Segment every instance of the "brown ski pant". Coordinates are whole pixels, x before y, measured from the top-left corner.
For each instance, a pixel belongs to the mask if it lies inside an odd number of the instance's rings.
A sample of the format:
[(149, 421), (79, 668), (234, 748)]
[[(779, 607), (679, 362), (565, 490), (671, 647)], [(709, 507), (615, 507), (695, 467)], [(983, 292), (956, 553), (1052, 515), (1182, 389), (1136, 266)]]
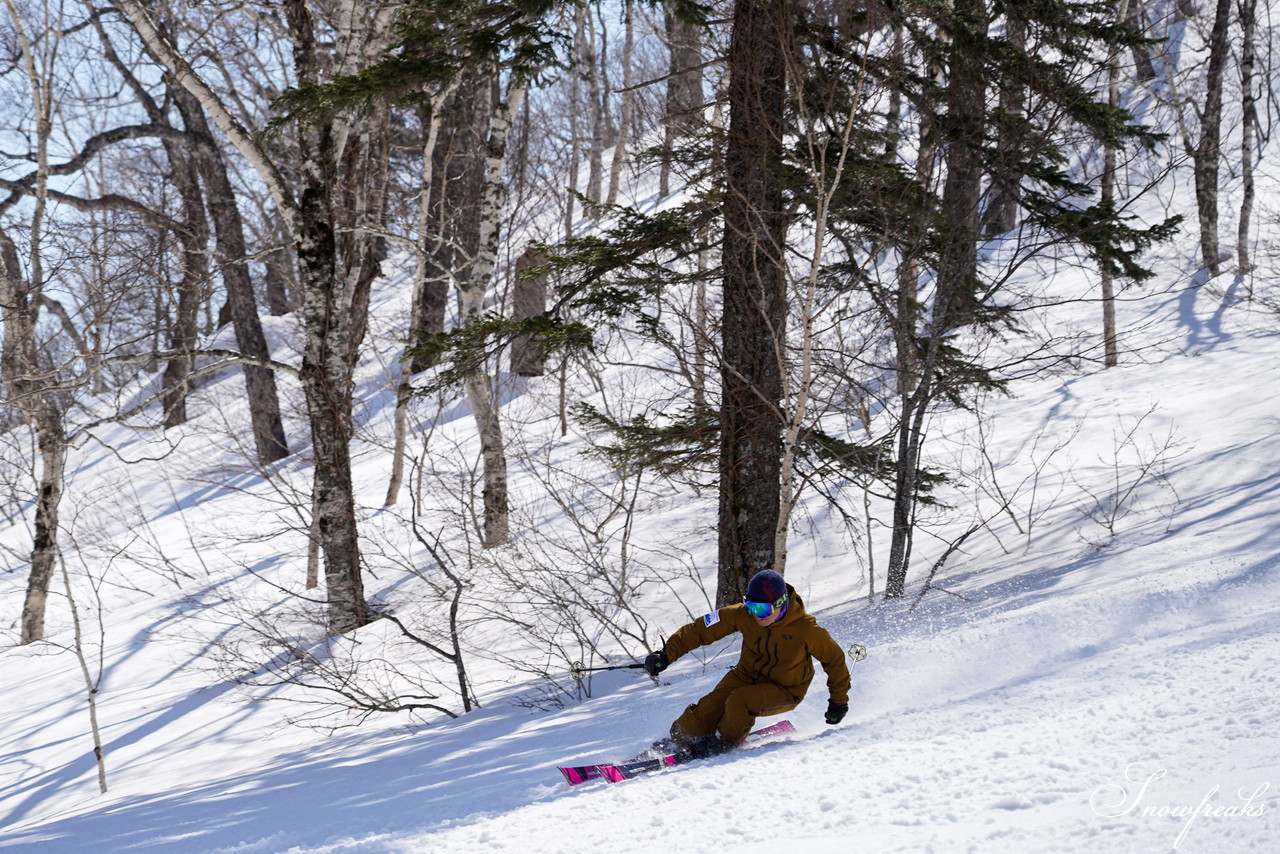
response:
[(802, 699), (775, 683), (764, 681), (754, 683), (745, 680), (731, 670), (711, 692), (687, 708), (671, 727), (671, 737), (677, 742), (685, 744), (718, 730), (721, 739), (728, 744), (738, 745), (751, 730), (757, 717), (782, 714), (797, 707)]

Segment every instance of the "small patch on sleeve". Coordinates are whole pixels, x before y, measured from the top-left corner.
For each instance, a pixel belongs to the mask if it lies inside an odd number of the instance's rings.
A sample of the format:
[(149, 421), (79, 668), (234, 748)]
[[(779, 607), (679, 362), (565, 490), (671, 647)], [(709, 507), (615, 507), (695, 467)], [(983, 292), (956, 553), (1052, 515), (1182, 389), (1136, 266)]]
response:
[(705, 615), (703, 618), (704, 624), (707, 628), (719, 622), (720, 618), (719, 611), (715, 611)]

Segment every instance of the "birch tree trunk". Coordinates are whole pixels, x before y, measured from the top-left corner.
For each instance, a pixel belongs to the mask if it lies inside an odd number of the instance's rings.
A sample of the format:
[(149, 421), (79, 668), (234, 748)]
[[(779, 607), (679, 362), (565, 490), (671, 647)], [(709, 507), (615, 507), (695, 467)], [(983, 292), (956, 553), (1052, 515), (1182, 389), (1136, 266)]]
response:
[(3, 348), (0, 352), (0, 363), (10, 403), (15, 406), (34, 435), (41, 464), (37, 486), (31, 566), (21, 618), (20, 640), (23, 645), (41, 640), (45, 637), (45, 615), (49, 586), (55, 570), (58, 556), (59, 510), (63, 492), (67, 446), (63, 411), (55, 393), (56, 378), (49, 378), (39, 363), (39, 346), (36, 333), (40, 310), (39, 263), (32, 265), (35, 272), (29, 280), (23, 277), (16, 247), (7, 234), (0, 230), (0, 317), (3, 321)]
[(597, 48), (597, 33), (590, 7), (583, 7), (582, 19), (585, 25), (579, 30), (579, 67), (585, 86), (590, 128), (590, 139), (588, 153), (588, 179), (585, 196), (593, 202), (598, 203), (603, 199), (603, 154), (605, 146), (605, 121), (603, 105), (606, 97), (605, 87), (602, 83), (603, 71), (600, 65), (600, 52)]
[(42, 370), (37, 332), (43, 299), (43, 274), (42, 253), (49, 171), (49, 141), (52, 129), (51, 79), (40, 66), (23, 21), (12, 0), (5, 0), (20, 50), (20, 59), (30, 89), (35, 126), (36, 176), (30, 224), (29, 275), (24, 278), (15, 243), (0, 229), (0, 319), (3, 323), (3, 346), (0, 350), (0, 373), (6, 384), (10, 403), (16, 407), (35, 437), (42, 465), (37, 488), (31, 565), (21, 618), (20, 643), (27, 644), (44, 639), (48, 592), (58, 556), (59, 511), (63, 490), (67, 446), (64, 413), (56, 395), (57, 378)]
[[(515, 79), (504, 96), (495, 94), (486, 151), (486, 170), (480, 208), (478, 252), (468, 275), (459, 279), (460, 322), (468, 326), (480, 319), (484, 311), (484, 300), (496, 269), (499, 255), (500, 225), (506, 195), (504, 177), (507, 144), (513, 117), (519, 110), (526, 92), (523, 80)], [(465, 388), (480, 437), (483, 466), (483, 545), (487, 548), (505, 544), (509, 536), (509, 505), (507, 467), (499, 404), (490, 378), (481, 367), (466, 377)], [(495, 88), (500, 85), (495, 77), (493, 83)]]
[(610, 205), (616, 204), (618, 196), (622, 170), (626, 157), (631, 124), (633, 120), (634, 104), (634, 93), (632, 89), (634, 82), (633, 62), (634, 44), (634, 16), (631, 0), (624, 0), (624, 36), (622, 62), (623, 70), (623, 89), (618, 126), (611, 163), (608, 190), (605, 201)]
[[(1241, 74), (1242, 96), (1241, 160), (1242, 198), (1237, 231), (1237, 257), (1239, 274), (1246, 275), (1253, 271), (1250, 248), (1252, 213), (1255, 195), (1254, 173), (1255, 169), (1255, 153), (1258, 131), (1257, 99), (1254, 91), (1255, 79), (1257, 4), (1256, 0), (1241, 0), (1239, 10), (1241, 33)], [(1247, 286), (1248, 297), (1252, 299), (1252, 283)]]
[[(176, 81), (190, 92), (256, 171), (270, 192), (297, 247), (304, 339), (300, 378), (313, 437), (315, 526), (324, 560), (329, 631), (342, 634), (369, 621), (373, 616), (364, 598), (350, 459), (354, 362), (366, 327), (369, 290), (385, 249), (380, 238), (386, 183), (385, 118), (365, 116), (358, 127), (341, 115), (299, 129), (299, 188), (296, 196), (269, 154), (168, 40), (140, 0), (121, 0), (122, 7), (149, 50), (166, 66)], [(293, 44), (295, 75), (299, 84), (323, 82), (327, 73), (349, 73), (358, 69), (385, 40), (392, 12), (384, 7), (368, 11), (354, 0), (340, 2), (324, 29), (334, 34), (324, 44), (335, 55), (320, 57), (315, 23), (304, 0), (286, 0), (282, 10)]]
[(1194, 178), (1200, 230), (1202, 261), (1211, 278), (1221, 273), (1218, 237), (1219, 220), (1218, 211), (1218, 181), (1221, 147), (1222, 92), (1224, 71), (1230, 46), (1228, 41), (1231, 0), (1217, 0), (1214, 21), (1209, 40), (1209, 59), (1206, 82), (1205, 106), (1200, 115), (1200, 138), (1192, 152)]
[(148, 51), (166, 67), (176, 82), (191, 93), (255, 171), (272, 197), (290, 235), (294, 236), (301, 230), (299, 206), (293, 196), (289, 185), (267, 151), (254, 136), (232, 113), (220, 97), (192, 67), (165, 35), (148, 9), (138, 0), (120, 0), (117, 4), (126, 14)]
[(415, 244), (415, 271), (410, 312), (410, 325), (406, 350), (399, 363), (398, 396), (394, 419), (394, 433), (391, 471), (384, 506), (393, 506), (397, 501), (403, 480), (408, 428), (408, 399), (410, 391), (410, 375), (428, 367), (425, 360), (412, 356), (410, 352), (417, 336), (444, 331), (445, 285), (434, 257), (441, 248), (444, 239), (437, 228), (437, 236), (432, 236), (432, 199), (436, 189), (435, 166), (436, 150), (442, 124), (441, 107), (457, 88), (457, 78), (431, 101), (430, 108), (419, 112), (424, 136), (417, 225), (418, 239)]
[[(61, 567), (65, 593), (72, 621), (73, 633), (73, 649), (79, 664), (86, 689), (86, 697), (100, 793), (105, 794), (108, 790), (105, 750), (97, 710), (97, 696), (99, 692), (103, 675), (103, 652), (100, 643), (96, 671), (90, 669), (88, 657), (86, 653), (83, 629), (65, 561), (61, 561)], [(100, 612), (97, 619), (103, 620)]]
[[(1104, 264), (1100, 270), (1103, 316), (1104, 367), (1114, 367), (1118, 365), (1118, 345), (1115, 321), (1115, 297), (1113, 276)], [(1104, 145), (1104, 162), (1102, 178), (1101, 199), (1104, 205), (1114, 204), (1115, 196), (1117, 157), (1114, 145)], [(1118, 57), (1112, 57), (1108, 64), (1108, 106), (1114, 110), (1119, 107), (1120, 100), (1119, 83), (1120, 73)], [(1127, 20), (1130, 0), (1120, 0), (1117, 16), (1118, 20)]]

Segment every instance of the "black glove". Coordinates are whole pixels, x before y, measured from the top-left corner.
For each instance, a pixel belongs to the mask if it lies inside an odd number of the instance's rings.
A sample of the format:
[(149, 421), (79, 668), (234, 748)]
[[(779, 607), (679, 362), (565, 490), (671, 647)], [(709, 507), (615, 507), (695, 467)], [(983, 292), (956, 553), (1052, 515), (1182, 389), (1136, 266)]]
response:
[(668, 655), (663, 651), (656, 651), (649, 654), (646, 658), (644, 664), (644, 669), (651, 677), (655, 677), (669, 666), (670, 662)]
[(835, 725), (840, 723), (846, 715), (849, 709), (849, 704), (838, 704), (833, 701), (829, 701), (825, 717), (826, 724)]

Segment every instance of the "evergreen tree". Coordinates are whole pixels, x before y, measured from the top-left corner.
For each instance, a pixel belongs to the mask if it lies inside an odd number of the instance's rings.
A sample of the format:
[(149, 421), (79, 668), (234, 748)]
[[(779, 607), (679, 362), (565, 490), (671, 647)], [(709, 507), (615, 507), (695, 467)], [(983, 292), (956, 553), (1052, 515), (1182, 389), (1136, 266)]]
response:
[[(1096, 200), (1086, 177), (1067, 167), (1080, 139), (1117, 147), (1155, 144), (1159, 137), (1139, 126), (1096, 85), (1110, 55), (1145, 43), (1106, 4), (1090, 2), (964, 2), (877, 7), (861, 18), (861, 26), (812, 16), (804, 42), (821, 54), (803, 65), (821, 77), (803, 88), (821, 97), (807, 107), (813, 113), (835, 102), (859, 113), (851, 123), (870, 138), (883, 134), (884, 146), (851, 147), (858, 177), (832, 206), (830, 228), (845, 249), (845, 258), (830, 271), (838, 285), (862, 291), (883, 316), (898, 370), (893, 494), (894, 508), (886, 597), (903, 595), (918, 504), (927, 494), (930, 477), (920, 469), (927, 415), (939, 404), (969, 406), (982, 391), (1002, 388), (1003, 379), (975, 348), (983, 339), (1017, 330), (1005, 293), (1012, 271), (1032, 253), (1050, 253), (1063, 244), (1078, 243), (1107, 270), (1136, 280), (1148, 274), (1135, 259), (1151, 241), (1169, 236), (1176, 220), (1143, 230), (1129, 222), (1112, 199)], [(1020, 250), (1001, 264), (982, 258), (983, 223), (1010, 222), (1014, 208), (1022, 212)], [(876, 105), (890, 92), (907, 105), (906, 120), (889, 124)], [(886, 31), (904, 33), (905, 49), (898, 55), (884, 49)], [(896, 153), (916, 153), (914, 169)], [(841, 86), (848, 95), (832, 99)], [(890, 275), (868, 275), (884, 268)]]
[[(1100, 87), (1110, 55), (1146, 46), (1108, 3), (1062, 1), (1033, 3), (967, 1), (867, 7), (769, 5), (770, 33), (752, 44), (766, 65), (745, 73), (729, 59), (731, 80), (752, 76), (750, 93), (731, 99), (728, 137), (705, 132), (691, 162), (726, 165), (724, 174), (704, 175), (704, 190), (679, 209), (649, 218), (627, 210), (611, 232), (564, 246), (556, 262), (577, 271), (565, 279), (565, 301), (610, 315), (637, 309), (658, 289), (689, 280), (672, 271), (695, 252), (708, 229), (723, 234), (724, 303), (721, 406), (712, 428), (720, 430), (721, 554), (718, 602), (735, 599), (737, 579), (775, 559), (772, 547), (749, 545), (739, 526), (750, 519), (759, 535), (778, 514), (778, 468), (761, 459), (778, 455), (782, 408), (777, 373), (795, 369), (770, 275), (788, 276), (786, 220), (793, 236), (821, 228), (832, 244), (823, 250), (817, 277), (836, 311), (875, 311), (891, 368), (877, 393), (894, 390), (894, 430), (843, 459), (865, 476), (888, 478), (895, 510), (886, 596), (903, 594), (918, 508), (940, 476), (921, 467), (928, 415), (940, 406), (973, 406), (981, 394), (1004, 387), (998, 366), (985, 363), (980, 343), (1018, 330), (1004, 293), (1013, 271), (1030, 256), (1077, 244), (1112, 274), (1137, 280), (1147, 276), (1137, 257), (1153, 241), (1169, 237), (1176, 219), (1144, 229), (1131, 221), (1113, 199), (1096, 200), (1089, 179), (1070, 163), (1088, 142), (1117, 147), (1154, 146), (1160, 138), (1134, 122)], [(663, 441), (695, 450), (696, 412), (665, 423), (617, 424), (620, 440), (612, 449), (660, 458)], [(997, 265), (980, 251), (994, 224), (1016, 222), (1022, 238), (1012, 259)], [(749, 141), (758, 170), (747, 178), (729, 154)], [(751, 449), (746, 466), (732, 442), (744, 419), (755, 426), (742, 434)], [(747, 25), (756, 3), (736, 3), (734, 23)], [(810, 428), (805, 434), (818, 449), (823, 431)], [(742, 475), (751, 482), (751, 494), (735, 492)], [(746, 256), (736, 248), (748, 236)]]

